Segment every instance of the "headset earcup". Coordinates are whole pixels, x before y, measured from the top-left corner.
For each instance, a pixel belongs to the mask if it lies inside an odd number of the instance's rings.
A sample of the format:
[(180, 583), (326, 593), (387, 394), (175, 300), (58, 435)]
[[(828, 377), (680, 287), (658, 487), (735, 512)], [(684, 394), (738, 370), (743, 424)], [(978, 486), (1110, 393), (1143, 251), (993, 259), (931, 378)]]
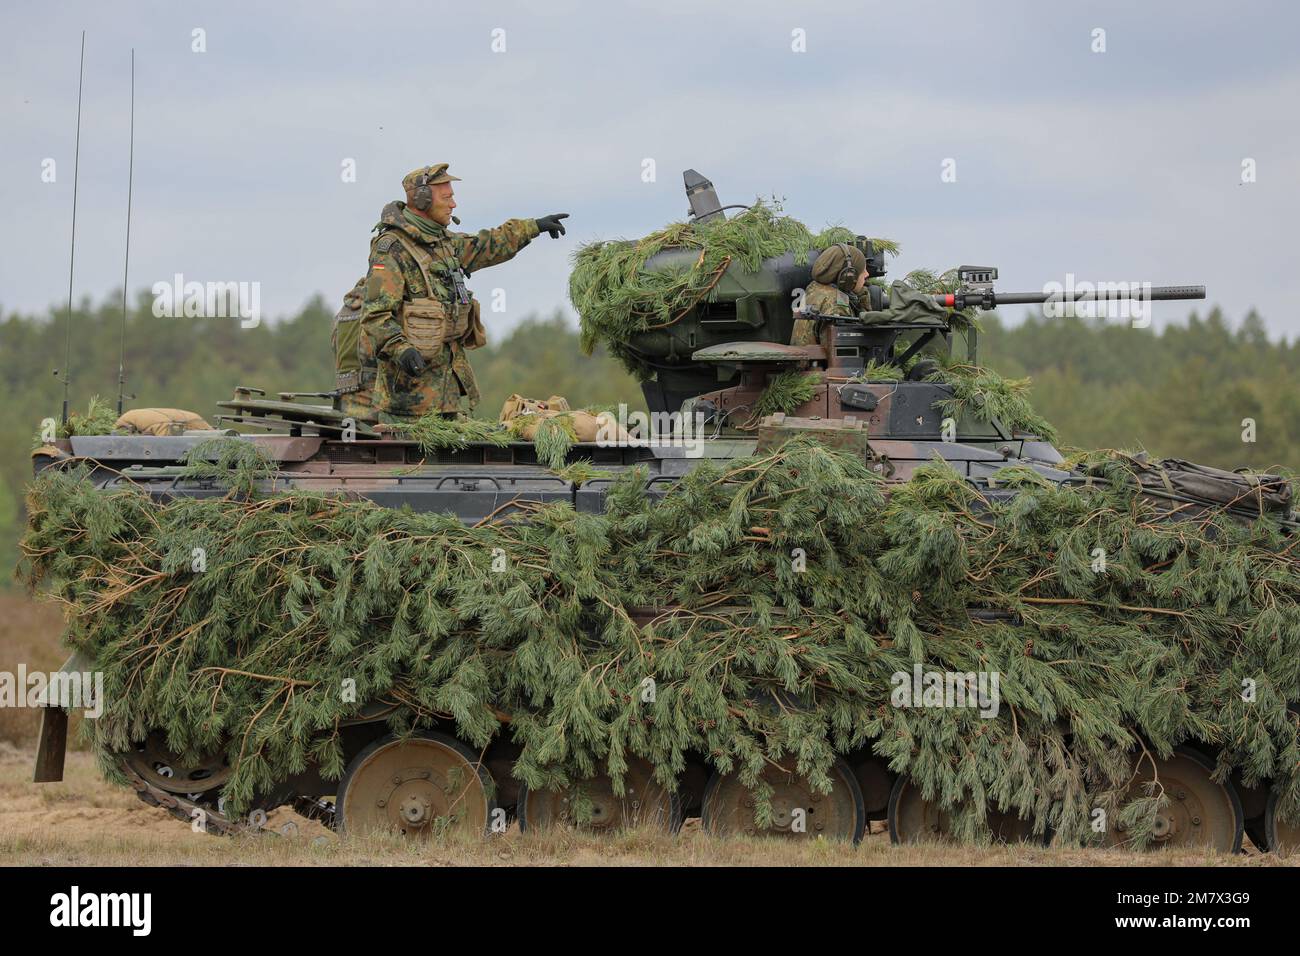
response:
[(854, 267), (849, 247), (844, 243), (837, 244), (844, 254), (845, 263), (837, 278), (837, 286), (843, 291), (849, 291), (856, 280), (858, 273)]
[(425, 172), (418, 181), (418, 185), (411, 199), (411, 205), (416, 209), (423, 212), (429, 210), (432, 205), (432, 191), (430, 186), (427, 172)]

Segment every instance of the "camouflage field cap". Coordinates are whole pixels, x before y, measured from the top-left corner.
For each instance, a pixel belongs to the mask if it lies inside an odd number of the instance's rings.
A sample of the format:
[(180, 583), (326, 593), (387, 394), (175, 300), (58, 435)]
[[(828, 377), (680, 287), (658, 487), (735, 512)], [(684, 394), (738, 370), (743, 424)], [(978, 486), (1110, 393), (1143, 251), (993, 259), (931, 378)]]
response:
[(418, 168), (407, 174), (402, 181), (403, 188), (409, 192), (415, 189), (419, 182), (420, 177), (427, 174), (429, 184), (437, 184), (455, 181), (461, 181), (459, 177), (448, 174), (448, 163), (440, 163)]

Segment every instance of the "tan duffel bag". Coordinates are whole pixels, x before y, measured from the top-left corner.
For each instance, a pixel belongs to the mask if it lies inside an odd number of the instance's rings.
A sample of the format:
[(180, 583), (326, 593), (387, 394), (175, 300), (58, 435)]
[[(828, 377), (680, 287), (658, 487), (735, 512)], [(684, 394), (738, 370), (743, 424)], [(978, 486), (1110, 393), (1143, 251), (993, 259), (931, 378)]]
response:
[(115, 424), (115, 428), (130, 434), (139, 434), (155, 436), (178, 435), (190, 430), (213, 430), (212, 426), (198, 414), (187, 410), (171, 408), (138, 408), (124, 413)]
[(569, 402), (563, 397), (554, 395), (545, 401), (526, 398), (516, 393), (511, 395), (504, 403), (498, 420), (504, 424), (522, 415), (539, 414), (546, 412), (561, 412), (570, 410)]
[(530, 416), (531, 420), (522, 426), (520, 434), (524, 441), (534, 441), (539, 424), (544, 420), (564, 415), (572, 423), (577, 442), (595, 442), (604, 426), (606, 438), (616, 434), (620, 439), (626, 439), (626, 434), (618, 425), (615, 417), (608, 412), (594, 413), (583, 410), (571, 410), (565, 397), (553, 396), (544, 401), (526, 398), (514, 393), (504, 403), (499, 420), (503, 425), (523, 416)]

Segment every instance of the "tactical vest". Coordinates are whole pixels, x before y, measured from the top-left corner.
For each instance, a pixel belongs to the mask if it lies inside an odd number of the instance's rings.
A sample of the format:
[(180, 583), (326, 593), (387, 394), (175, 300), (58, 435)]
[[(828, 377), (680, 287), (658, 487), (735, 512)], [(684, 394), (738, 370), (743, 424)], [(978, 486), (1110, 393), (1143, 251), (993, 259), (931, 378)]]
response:
[(434, 283), (435, 262), (427, 249), (413, 241), (399, 229), (390, 229), (384, 234), (393, 236), (417, 264), (425, 284), (426, 296), (403, 301), (399, 318), (405, 340), (428, 360), (440, 356), (444, 345), (457, 343), (466, 348), (477, 348), (486, 344), (486, 334), (480, 318), (478, 302), (471, 297), (470, 302), (462, 304), (452, 292), (449, 297), (450, 301), (445, 302), (431, 295), (441, 286), (445, 287), (447, 283)]

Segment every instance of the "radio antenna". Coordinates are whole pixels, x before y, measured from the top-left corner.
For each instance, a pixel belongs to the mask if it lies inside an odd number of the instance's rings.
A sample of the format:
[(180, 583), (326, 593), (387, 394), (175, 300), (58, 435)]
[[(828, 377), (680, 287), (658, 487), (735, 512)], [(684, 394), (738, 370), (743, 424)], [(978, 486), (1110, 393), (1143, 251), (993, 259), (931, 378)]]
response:
[(79, 146), (82, 94), (84, 78), (84, 57), (85, 31), (82, 31), (79, 78), (77, 120), (74, 159), (74, 185), (72, 231), (69, 276), (68, 307), (65, 341), (65, 359), (62, 371), (63, 385), (62, 422), (66, 426), (69, 417), (70, 353), (72, 315), (73, 279), (75, 259), (75, 233), (79, 166)]
[(130, 136), (128, 178), (128, 194), (124, 273), (122, 293), (122, 315), (119, 363), (117, 413), (120, 418), (123, 413), (124, 391), (124, 369), (125, 337), (127, 322), (127, 312), (130, 230), (133, 181), (134, 99), (134, 49), (131, 54), (130, 108)]

